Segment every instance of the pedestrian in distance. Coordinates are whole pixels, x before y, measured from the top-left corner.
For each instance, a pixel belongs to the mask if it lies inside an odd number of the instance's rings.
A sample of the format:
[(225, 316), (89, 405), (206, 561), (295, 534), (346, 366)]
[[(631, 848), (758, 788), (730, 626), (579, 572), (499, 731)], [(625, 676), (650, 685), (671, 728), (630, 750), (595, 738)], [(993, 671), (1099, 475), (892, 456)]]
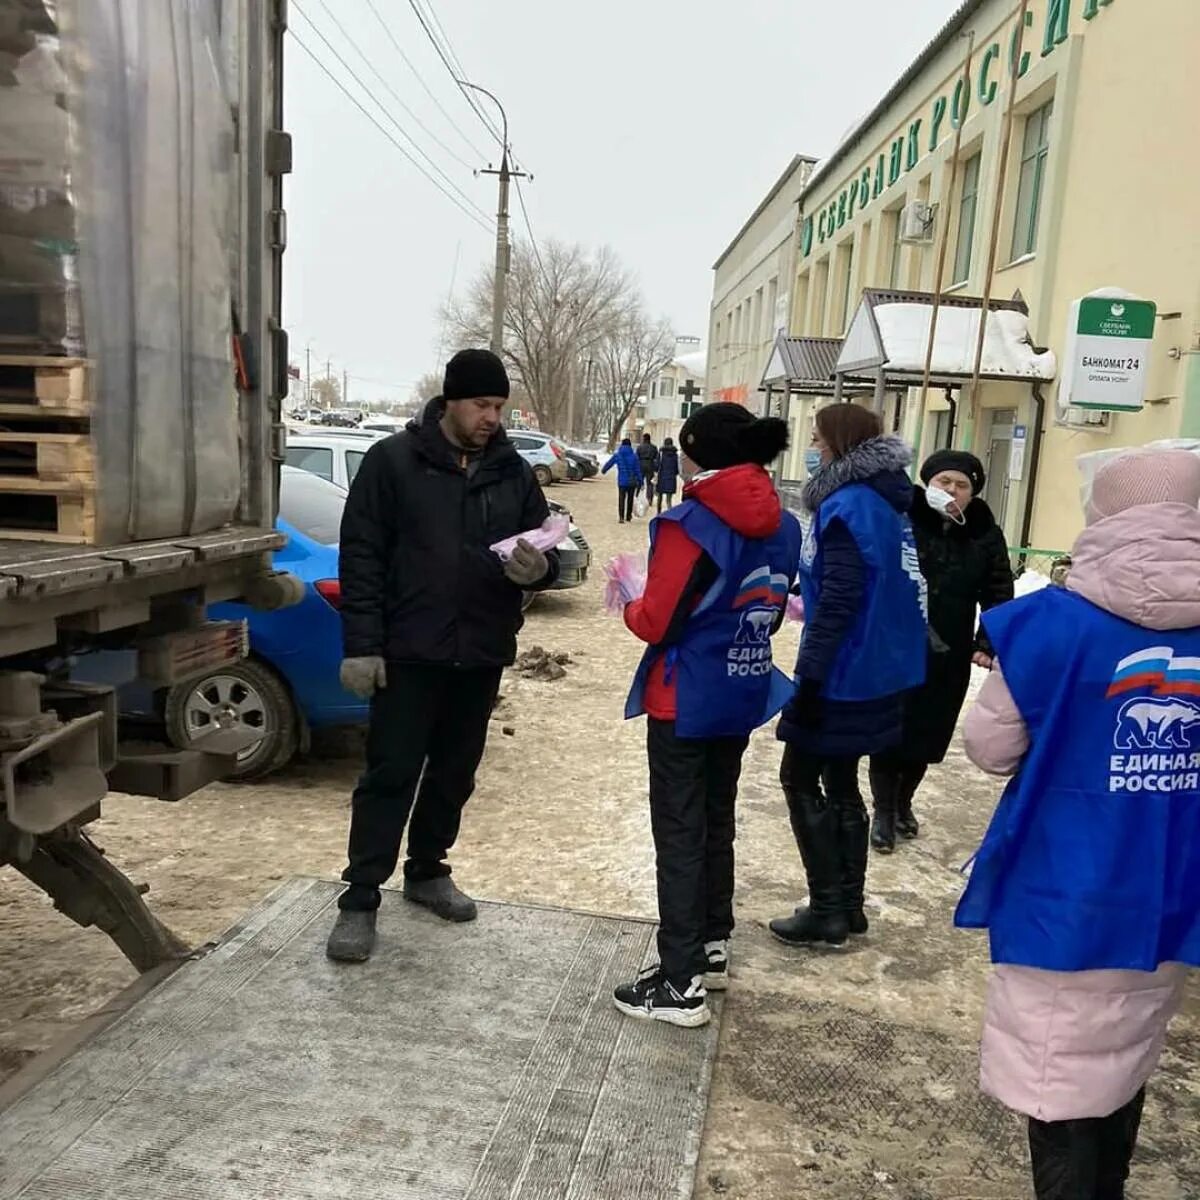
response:
[(615, 466), (617, 470), (619, 523), (628, 523), (632, 521), (634, 513), (634, 501), (644, 481), (637, 453), (633, 448), (631, 441), (627, 436), (602, 468), (602, 473), (606, 473)]
[(647, 505), (653, 502), (655, 489), (655, 479), (658, 471), (660, 459), (660, 452), (654, 444), (649, 433), (644, 433), (641, 442), (637, 448), (637, 453), (642, 474), (645, 484), (645, 494)]
[(678, 450), (671, 437), (667, 436), (664, 440), (660, 453), (656, 486), (657, 495), (656, 500), (658, 513), (662, 513), (664, 506), (669, 510), (673, 506), (675, 493), (678, 489), (678, 484), (680, 467)]
[(1188, 967), (1200, 966), (1200, 586), (1200, 459), (1188, 452), (1139, 450), (1116, 457), (1098, 471), (1065, 587), (1049, 586), (983, 615), (997, 661), (964, 725), (967, 753), (983, 770), (1012, 777), (997, 808), (956, 913), (957, 926), (988, 929), (993, 969), (988, 988), (981, 1052), (982, 1090), (1026, 1116), (1037, 1200), (1121, 1199), (1137, 1139), (1147, 1081), (1155, 1069), (1170, 1019), (1181, 1002)]
[(777, 733), (785, 745), (780, 775), (791, 823), (807, 876), (809, 903), (768, 926), (777, 939), (794, 946), (843, 945), (849, 935), (868, 931), (863, 903), (868, 851), (868, 818), (858, 784), (859, 758), (895, 747), (901, 738), (903, 693), (924, 682), (926, 641), (925, 590), (909, 520), (913, 489), (906, 472), (912, 450), (899, 438), (881, 435), (880, 419), (870, 410), (851, 403), (837, 403), (818, 411), (803, 500), (811, 518), (800, 559), (799, 579), (806, 620), (796, 671), (797, 694), (782, 714)]
[(628, 697), (626, 718), (646, 714), (650, 815), (655, 846), (659, 915), (658, 962), (613, 994), (616, 1007), (626, 1015), (694, 1028), (710, 1020), (706, 991), (728, 986), (728, 941), (733, 930), (735, 805), (742, 759), (751, 731), (775, 717), (792, 693), (791, 681), (772, 665), (771, 637), (781, 624), (800, 549), (801, 535), (797, 519), (783, 510), (765, 466), (787, 447), (787, 424), (776, 418), (757, 418), (739, 404), (713, 404), (689, 418), (681, 433), (686, 478), (682, 503), (651, 522), (651, 545), (645, 594), (625, 607), (625, 624), (647, 647)]
[(929, 765), (942, 762), (950, 744), (969, 685), (972, 665), (990, 667), (992, 654), (985, 632), (976, 630), (976, 614), (1010, 600), (1015, 592), (1008, 548), (1003, 532), (981, 494), (986, 480), (981, 460), (966, 451), (940, 450), (928, 457), (919, 474), (926, 488), (916, 488), (910, 514), (922, 573), (927, 583), (931, 638), (928, 646), (925, 683), (904, 698), (903, 734), (897, 747), (871, 756), (870, 779), (874, 803), (871, 844), (878, 853), (893, 853), (898, 835), (908, 840), (918, 836), (919, 828), (912, 801)]
[(409, 827), (403, 896), (450, 921), (474, 920), (477, 905), (454, 884), (446, 858), (458, 835), (462, 810), (472, 792), (504, 666), (514, 662), (524, 592), (545, 589), (557, 579), (558, 559), (522, 540), (504, 565), (488, 546), (542, 525), (550, 512), (531, 470), (509, 442), (500, 423), (510, 384), (500, 359), (487, 350), (462, 350), (447, 365), (442, 395), (429, 402), (421, 419), (369, 448), (346, 500), (340, 535), (341, 611), (345, 657), (340, 674), (345, 689), (371, 701), (365, 769), (352, 796), (348, 857), (338, 919), (326, 946), (330, 958), (363, 962), (372, 952), (381, 887), (396, 870), (406, 823)]

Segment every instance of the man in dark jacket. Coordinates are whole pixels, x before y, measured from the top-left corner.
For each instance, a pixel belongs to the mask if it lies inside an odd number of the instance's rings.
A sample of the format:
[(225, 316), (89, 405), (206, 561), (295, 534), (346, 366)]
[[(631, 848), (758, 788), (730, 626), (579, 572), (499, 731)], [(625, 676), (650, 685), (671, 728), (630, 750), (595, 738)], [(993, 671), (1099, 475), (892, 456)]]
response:
[(476, 905), (454, 885), (445, 859), (458, 834), (461, 812), (471, 794), (502, 672), (515, 658), (523, 591), (550, 587), (557, 575), (557, 557), (522, 541), (506, 565), (488, 547), (539, 525), (549, 517), (548, 505), (529, 467), (508, 441), (500, 421), (510, 388), (503, 364), (487, 350), (464, 350), (447, 365), (442, 396), (430, 402), (421, 420), (370, 448), (352, 485), (343, 516), (340, 541), (341, 608), (345, 657), (340, 674), (344, 688), (372, 700), (366, 767), (353, 795), (346, 884), (326, 952), (339, 961), (364, 961), (373, 947), (380, 888), (394, 872), (410, 810), (412, 814), (403, 895), (451, 921), (474, 920)]
[(660, 454), (649, 433), (645, 433), (637, 449), (637, 455), (642, 475), (645, 482), (647, 504), (651, 503), (654, 498), (655, 478), (659, 469)]

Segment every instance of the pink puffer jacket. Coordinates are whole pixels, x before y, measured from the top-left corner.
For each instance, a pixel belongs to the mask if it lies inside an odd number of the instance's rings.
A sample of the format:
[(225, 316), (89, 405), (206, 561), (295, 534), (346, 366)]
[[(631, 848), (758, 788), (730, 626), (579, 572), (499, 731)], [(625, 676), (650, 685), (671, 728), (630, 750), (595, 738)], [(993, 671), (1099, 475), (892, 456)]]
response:
[[(1152, 1074), (1164, 1042), (1167, 1026), (1181, 1000), (1188, 969), (1178, 964), (1166, 964), (1153, 973), (1129, 971), (1056, 972), (1006, 965), (996, 966), (989, 984), (981, 1051), (982, 1089), (1017, 1111), (1047, 1121), (1106, 1116), (1128, 1102)], [(1101, 608), (1151, 630), (1200, 627), (1200, 511), (1181, 503), (1140, 505), (1093, 524), (1077, 541), (1066, 586)], [(997, 775), (1013, 775), (1029, 745), (1027, 730), (999, 669), (991, 673), (965, 723), (966, 752), (981, 769)]]

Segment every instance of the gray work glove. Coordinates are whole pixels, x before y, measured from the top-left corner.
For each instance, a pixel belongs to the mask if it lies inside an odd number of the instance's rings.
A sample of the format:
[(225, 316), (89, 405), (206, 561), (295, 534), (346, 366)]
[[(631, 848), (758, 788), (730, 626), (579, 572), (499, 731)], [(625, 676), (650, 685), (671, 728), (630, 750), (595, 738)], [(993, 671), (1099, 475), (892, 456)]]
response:
[(545, 554), (524, 539), (519, 539), (510, 558), (504, 567), (504, 573), (511, 582), (522, 588), (529, 588), (541, 582), (548, 575), (549, 563)]
[(376, 656), (348, 657), (342, 661), (339, 676), (342, 687), (348, 691), (364, 699), (368, 699), (388, 684), (385, 658)]

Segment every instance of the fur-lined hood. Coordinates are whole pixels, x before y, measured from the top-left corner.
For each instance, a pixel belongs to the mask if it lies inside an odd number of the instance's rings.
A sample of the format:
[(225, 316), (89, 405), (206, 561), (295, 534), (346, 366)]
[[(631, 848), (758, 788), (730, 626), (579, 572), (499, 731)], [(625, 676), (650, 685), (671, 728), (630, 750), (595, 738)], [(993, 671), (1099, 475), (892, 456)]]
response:
[(864, 483), (873, 487), (899, 511), (907, 513), (912, 506), (913, 486), (905, 473), (913, 458), (913, 450), (903, 439), (892, 434), (870, 439), (851, 449), (848, 454), (823, 466), (809, 478), (803, 493), (804, 506), (813, 513), (828, 497), (842, 487), (855, 483)]

